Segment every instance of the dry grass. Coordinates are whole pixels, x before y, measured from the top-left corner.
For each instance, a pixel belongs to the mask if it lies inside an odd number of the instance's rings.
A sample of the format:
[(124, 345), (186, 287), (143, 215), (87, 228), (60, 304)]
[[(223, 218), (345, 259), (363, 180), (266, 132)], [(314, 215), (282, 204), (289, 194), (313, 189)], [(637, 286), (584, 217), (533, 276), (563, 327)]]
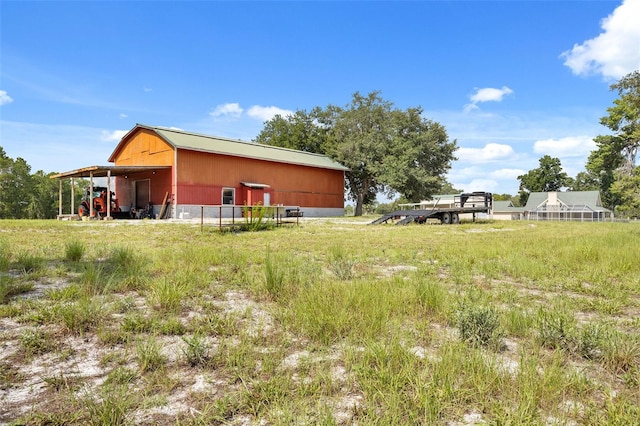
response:
[(65, 223), (38, 221), (4, 221), (0, 233), (3, 297), (0, 301), (0, 424), (359, 424), (631, 424), (639, 418), (640, 382), (640, 340), (637, 316), (640, 306), (639, 225), (633, 224), (542, 223), (483, 223), (454, 226), (368, 226), (356, 219), (302, 220), (301, 225), (262, 232), (221, 234), (198, 224), (158, 222)]

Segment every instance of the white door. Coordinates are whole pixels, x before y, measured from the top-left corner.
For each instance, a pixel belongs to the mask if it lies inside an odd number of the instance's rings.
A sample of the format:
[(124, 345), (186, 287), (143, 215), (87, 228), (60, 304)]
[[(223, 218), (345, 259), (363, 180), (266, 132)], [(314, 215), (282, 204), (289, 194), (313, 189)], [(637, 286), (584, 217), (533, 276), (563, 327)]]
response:
[(265, 192), (263, 196), (264, 207), (265, 206), (270, 206), (270, 193)]

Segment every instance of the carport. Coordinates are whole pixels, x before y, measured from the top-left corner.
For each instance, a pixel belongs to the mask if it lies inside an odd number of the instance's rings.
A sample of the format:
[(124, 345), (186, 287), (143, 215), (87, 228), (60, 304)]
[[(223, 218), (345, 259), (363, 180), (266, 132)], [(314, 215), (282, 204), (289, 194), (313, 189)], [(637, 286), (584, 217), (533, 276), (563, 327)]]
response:
[[(94, 184), (93, 178), (103, 177), (107, 177), (107, 188), (108, 194), (111, 194), (111, 177), (128, 175), (143, 172), (170, 168), (170, 166), (91, 166), (83, 168), (57, 174), (50, 177), (52, 179), (59, 179), (59, 213), (57, 217), (58, 220), (75, 216), (75, 191), (74, 178), (89, 178), (90, 184), (89, 190), (92, 195)], [(71, 179), (71, 214), (67, 215), (63, 215), (62, 196), (62, 179)], [(105, 219), (111, 219), (111, 203), (106, 203), (107, 213)], [(90, 202), (90, 217), (94, 217), (93, 202)]]

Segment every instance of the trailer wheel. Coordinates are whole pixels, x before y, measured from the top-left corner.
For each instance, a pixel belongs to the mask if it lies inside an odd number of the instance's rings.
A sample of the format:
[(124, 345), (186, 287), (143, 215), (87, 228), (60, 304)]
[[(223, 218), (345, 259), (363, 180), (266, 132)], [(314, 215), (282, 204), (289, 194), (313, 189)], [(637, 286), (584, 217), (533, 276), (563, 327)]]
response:
[(451, 224), (451, 222), (452, 218), (450, 213), (446, 212), (442, 215), (441, 219), (441, 223), (446, 225)]
[(451, 216), (451, 223), (454, 224), (459, 224), (459, 222), (460, 222), (458, 213), (452, 213)]

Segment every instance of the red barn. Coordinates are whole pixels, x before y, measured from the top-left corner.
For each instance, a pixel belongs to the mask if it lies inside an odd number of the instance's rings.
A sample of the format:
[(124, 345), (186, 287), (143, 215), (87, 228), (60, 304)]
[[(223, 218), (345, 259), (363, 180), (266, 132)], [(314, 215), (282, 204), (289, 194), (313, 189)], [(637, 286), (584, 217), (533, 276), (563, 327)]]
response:
[(322, 155), (242, 141), (193, 133), (180, 130), (138, 124), (124, 136), (113, 152), (108, 161), (114, 163), (113, 171), (131, 170), (128, 174), (115, 173), (115, 191), (123, 208), (146, 208), (151, 202), (158, 214), (166, 195), (171, 202), (171, 217), (199, 217), (204, 205), (205, 217), (228, 216), (232, 214), (230, 209), (221, 209), (216, 206), (235, 205), (279, 205), (300, 207), (305, 216), (340, 216), (344, 214), (344, 173), (347, 169), (326, 156)]

